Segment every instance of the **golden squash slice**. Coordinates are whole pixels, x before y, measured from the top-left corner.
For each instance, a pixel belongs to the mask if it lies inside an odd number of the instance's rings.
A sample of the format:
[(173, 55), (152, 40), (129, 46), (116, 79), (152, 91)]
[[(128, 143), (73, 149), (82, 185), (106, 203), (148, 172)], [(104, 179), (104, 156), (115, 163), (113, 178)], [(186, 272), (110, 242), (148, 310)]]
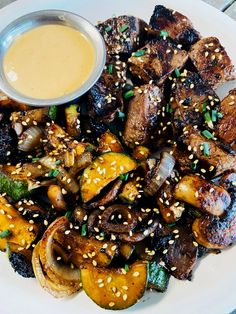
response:
[(118, 310), (125, 309), (135, 304), (143, 295), (145, 291), (147, 282), (147, 271), (148, 267), (147, 263), (143, 261), (139, 261), (131, 265), (127, 274), (124, 269), (116, 269), (98, 268), (88, 265), (81, 269), (81, 276), (83, 288), (88, 296), (97, 304), (101, 307), (107, 309), (114, 310)]
[(111, 182), (121, 175), (131, 171), (137, 168), (137, 164), (136, 161), (126, 154), (120, 153), (109, 152), (104, 154), (99, 157), (88, 167), (84, 171), (80, 181), (81, 191), (81, 195), (83, 202), (88, 202), (101, 192), (101, 190)]
[(24, 220), (16, 209), (10, 204), (8, 202), (3, 196), (0, 196), (0, 250), (2, 251), (6, 249), (7, 243), (9, 246), (11, 251), (18, 252), (25, 249), (28, 249), (29, 247), (35, 239), (38, 231), (38, 227), (29, 223), (28, 221)]

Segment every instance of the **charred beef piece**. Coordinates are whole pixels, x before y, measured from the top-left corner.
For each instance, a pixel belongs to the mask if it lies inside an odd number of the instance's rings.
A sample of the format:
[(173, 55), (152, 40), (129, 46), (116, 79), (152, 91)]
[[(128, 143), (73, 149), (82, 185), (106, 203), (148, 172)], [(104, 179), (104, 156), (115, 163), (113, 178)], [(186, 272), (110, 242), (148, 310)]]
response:
[(220, 118), (217, 127), (217, 135), (224, 143), (229, 144), (236, 152), (236, 89), (230, 91), (229, 96), (225, 97), (221, 104), (220, 108), (220, 112), (223, 116), (221, 120)]
[(119, 110), (122, 110), (123, 106), (123, 100), (121, 87), (125, 84), (126, 80), (126, 64), (118, 59), (114, 58), (108, 58), (106, 66), (101, 76), (95, 85), (89, 90), (88, 94), (88, 113), (91, 118), (98, 121), (103, 123), (107, 123), (112, 122), (115, 118)]
[(208, 37), (202, 39), (192, 46), (190, 51), (189, 56), (201, 77), (212, 87), (215, 89), (220, 85), (226, 81), (235, 79), (235, 70), (227, 53), (225, 49), (221, 44), (217, 38), (213, 37)]
[(107, 52), (110, 55), (120, 54), (121, 55), (129, 55), (140, 47), (144, 45), (146, 38), (146, 30), (148, 26), (144, 21), (138, 18), (131, 16), (124, 15), (122, 16), (116, 17), (109, 19), (102, 23), (97, 25), (98, 30), (102, 35), (104, 39), (106, 44)]
[(190, 125), (197, 126), (200, 128), (204, 125), (205, 121), (204, 115), (208, 110), (211, 115), (211, 110), (217, 110), (220, 102), (220, 101), (217, 95), (212, 89), (197, 73), (193, 73), (185, 71), (180, 76), (172, 86), (171, 108), (175, 110), (174, 117), (174, 123), (175, 131), (179, 131), (183, 129), (186, 125)]
[[(156, 40), (150, 42), (139, 51), (133, 53), (132, 57), (128, 59), (129, 67), (130, 72), (131, 70), (132, 75), (140, 79), (142, 82), (147, 83), (152, 80), (159, 85), (162, 85), (165, 80), (176, 68), (181, 69), (185, 64), (188, 58), (187, 52), (178, 48), (175, 44), (168, 40), (162, 40), (158, 41)], [(144, 55), (139, 56), (141, 51)]]
[(169, 36), (173, 39), (179, 44), (184, 45), (185, 49), (197, 42), (200, 38), (200, 34), (194, 29), (191, 21), (187, 17), (176, 11), (171, 10), (161, 5), (157, 5), (154, 10), (153, 14), (151, 17), (149, 25), (153, 28), (149, 31), (151, 35), (160, 35), (160, 31), (163, 30), (167, 31)]
[(33, 278), (35, 277), (31, 262), (22, 254), (21, 253), (17, 253), (11, 252), (9, 256), (9, 260), (11, 265), (15, 272), (16, 272), (20, 275), (25, 278)]
[(3, 121), (0, 122), (1, 123), (0, 128), (0, 163), (5, 163), (12, 160), (12, 157), (16, 154), (17, 146), (17, 138), (16, 134), (9, 123), (5, 123), (4, 118), (3, 116)]
[[(208, 171), (212, 172), (216, 176), (223, 174), (225, 171), (232, 170), (236, 169), (236, 154), (231, 153), (224, 151), (213, 139), (208, 139), (202, 135), (196, 130), (190, 126), (186, 127), (184, 133), (181, 138), (184, 144), (188, 146), (189, 150), (189, 155), (195, 156), (198, 160), (205, 163), (205, 167), (201, 169), (201, 173), (204, 174)], [(204, 152), (204, 145), (207, 145), (208, 152), (207, 156)]]
[(166, 266), (172, 275), (176, 278), (182, 280), (187, 280), (185, 279), (191, 280), (192, 271), (195, 265), (197, 260), (198, 250), (197, 245), (194, 241), (194, 238), (190, 230), (181, 227), (175, 229), (175, 233), (173, 233), (173, 239), (169, 240), (165, 247), (163, 258)]
[(127, 120), (125, 126), (123, 137), (126, 145), (130, 147), (134, 147), (136, 145), (146, 145), (150, 141), (151, 135), (153, 130), (157, 124), (158, 116), (158, 111), (160, 111), (162, 106), (163, 96), (162, 88), (149, 84), (141, 87), (135, 90), (134, 96), (132, 100), (130, 101), (128, 109)]

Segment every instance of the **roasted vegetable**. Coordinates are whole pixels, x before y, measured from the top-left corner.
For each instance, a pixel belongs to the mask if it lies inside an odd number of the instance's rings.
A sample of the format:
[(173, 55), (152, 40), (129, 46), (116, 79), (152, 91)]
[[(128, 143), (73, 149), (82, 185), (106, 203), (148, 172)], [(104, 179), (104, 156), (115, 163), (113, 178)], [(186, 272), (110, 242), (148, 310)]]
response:
[(76, 104), (72, 104), (65, 108), (66, 126), (67, 133), (71, 136), (73, 136), (75, 137), (80, 135), (80, 121), (79, 119), (80, 115), (79, 110), (79, 106)]
[(3, 196), (0, 196), (0, 218), (1, 216), (0, 223), (0, 250), (6, 250), (8, 244), (11, 252), (19, 252), (24, 249), (28, 249), (36, 238), (38, 231), (37, 226), (23, 219), (17, 210), (10, 204), (8, 202)]
[(221, 187), (214, 184), (210, 183), (198, 176), (194, 175), (185, 175), (180, 181), (177, 185), (175, 189), (175, 197), (179, 200), (186, 202), (198, 208), (204, 212), (217, 216), (224, 214), (230, 204), (231, 200), (229, 193)]
[(43, 131), (37, 126), (33, 126), (31, 127), (30, 127), (21, 134), (19, 138), (18, 147), (19, 150), (27, 152), (31, 151), (37, 147), (40, 143), (41, 138), (42, 140), (43, 135)]
[(22, 199), (20, 198), (26, 197), (29, 195), (30, 191), (40, 186), (39, 185), (34, 179), (31, 179), (31, 174), (29, 171), (28, 173), (21, 167), (19, 167), (3, 165), (4, 166), (0, 166), (0, 193), (7, 193), (12, 199), (16, 201)]
[(117, 153), (109, 152), (111, 153), (106, 153), (99, 157), (87, 168), (84, 171), (80, 181), (81, 191), (81, 196), (83, 201), (86, 202), (90, 201), (94, 197), (99, 194), (102, 189), (111, 182), (121, 175), (137, 168), (137, 164), (132, 158), (127, 155), (121, 153)]
[(57, 185), (50, 185), (48, 189), (48, 190), (47, 194), (49, 199), (54, 207), (59, 210), (65, 210), (67, 209), (67, 205), (65, 201), (63, 196), (61, 187)]
[(135, 246), (131, 244), (127, 243), (122, 243), (119, 248), (120, 255), (124, 257), (127, 261), (130, 258), (135, 248)]
[(143, 262), (137, 262), (129, 266), (129, 271), (127, 272), (123, 269), (112, 269), (98, 268), (88, 265), (81, 269), (81, 275), (83, 287), (87, 295), (96, 303), (103, 308), (107, 309), (118, 310), (124, 309), (129, 307), (136, 303), (143, 295), (146, 287), (147, 281), (147, 263)]
[(26, 111), (13, 112), (11, 115), (11, 120), (14, 128), (15, 124), (18, 123), (19, 123), (26, 127), (29, 127), (44, 123), (48, 118), (48, 116), (49, 108), (45, 107), (45, 108), (34, 109)]
[(169, 281), (170, 276), (167, 271), (166, 269), (161, 266), (155, 261), (151, 262), (149, 262), (148, 267), (148, 288), (156, 290), (159, 292), (165, 292), (167, 289)]
[(121, 144), (117, 137), (112, 133), (109, 131), (107, 131), (101, 135), (98, 145), (99, 145), (98, 150), (101, 153), (111, 152), (122, 153), (123, 151), (122, 145)]
[(136, 181), (137, 178), (133, 178), (135, 179), (132, 179), (126, 183), (125, 184), (122, 189), (121, 194), (120, 192), (119, 197), (123, 202), (132, 204), (133, 203), (134, 203), (136, 199), (137, 199), (140, 194), (139, 190), (143, 186), (140, 184), (141, 183)]

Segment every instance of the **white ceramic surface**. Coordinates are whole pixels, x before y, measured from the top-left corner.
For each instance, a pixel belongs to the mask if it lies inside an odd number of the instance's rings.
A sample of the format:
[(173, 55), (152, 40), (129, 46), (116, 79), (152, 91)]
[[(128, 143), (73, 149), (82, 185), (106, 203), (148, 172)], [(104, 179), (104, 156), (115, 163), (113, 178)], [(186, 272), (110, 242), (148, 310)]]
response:
[[(191, 18), (195, 26), (204, 36), (213, 35), (217, 36), (226, 48), (235, 65), (236, 63), (236, 44), (235, 39), (236, 23), (224, 14), (210, 6), (197, 0), (118, 0), (114, 1), (108, 0), (42, 0), (38, 1), (30, 0), (18, 0), (0, 11), (0, 30), (15, 18), (32, 11), (43, 9), (63, 9), (75, 12), (95, 23), (99, 20), (103, 20), (115, 14), (132, 14), (143, 18), (148, 21), (154, 6), (158, 3), (164, 4), (185, 14)], [(203, 259), (195, 270), (192, 282), (183, 282), (172, 279), (168, 290), (166, 294), (147, 293), (140, 303), (122, 313), (153, 314), (170, 314), (174, 313), (189, 314), (221, 314), (228, 313), (236, 308), (236, 246), (223, 252), (217, 256), (211, 255)], [(92, 302), (83, 292), (68, 300), (56, 300), (41, 289), (34, 279), (24, 279), (14, 274), (4, 254), (0, 254), (0, 314), (26, 314), (30, 313), (37, 314), (88, 314), (115, 313), (101, 309)], [(226, 88), (236, 87), (236, 81)]]

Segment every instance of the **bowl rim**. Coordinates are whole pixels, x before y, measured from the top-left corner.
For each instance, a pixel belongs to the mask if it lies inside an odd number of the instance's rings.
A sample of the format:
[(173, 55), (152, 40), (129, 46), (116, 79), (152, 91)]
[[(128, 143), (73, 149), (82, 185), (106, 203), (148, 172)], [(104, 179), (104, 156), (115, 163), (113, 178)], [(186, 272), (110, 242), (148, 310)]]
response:
[[(37, 10), (21, 16), (14, 20), (4, 27), (0, 34), (1, 41), (0, 42), (0, 90), (12, 99), (18, 102), (37, 107), (65, 104), (77, 99), (83, 95), (94, 85), (101, 75), (106, 62), (106, 48), (104, 40), (97, 28), (87, 19), (75, 13), (65, 10), (48, 9), (44, 10)], [(23, 33), (42, 25), (46, 25), (49, 24), (57, 24), (66, 25), (78, 29), (88, 37), (93, 45), (96, 54), (94, 67), (88, 78), (79, 88), (68, 94), (56, 98), (46, 99), (35, 98), (22, 94), (11, 86), (6, 77), (3, 67), (4, 56), (7, 50), (14, 41), (16, 37)], [(18, 28), (23, 28), (24, 24), (31, 23), (33, 26), (26, 29), (20, 32), (17, 32)], [(53, 22), (51, 21), (46, 22), (43, 20), (50, 17), (59, 19)], [(15, 30), (15, 35), (12, 37), (12, 29)], [(9, 40), (7, 44), (4, 41)], [(39, 19), (42, 19), (40, 24)]]

